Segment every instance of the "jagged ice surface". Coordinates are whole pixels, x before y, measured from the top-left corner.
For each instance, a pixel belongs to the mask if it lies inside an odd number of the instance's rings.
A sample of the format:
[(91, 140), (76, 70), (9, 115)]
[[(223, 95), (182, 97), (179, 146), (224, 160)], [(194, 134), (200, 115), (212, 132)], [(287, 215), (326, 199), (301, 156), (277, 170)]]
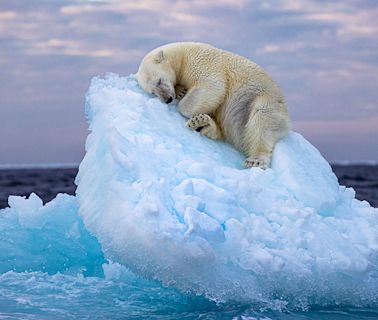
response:
[(74, 274), (81, 273), (86, 276), (103, 276), (102, 265), (105, 261), (101, 248), (96, 238), (88, 232), (78, 214), (78, 208), (76, 198), (65, 194), (60, 194), (52, 201), (44, 205), (41, 199), (32, 192), (28, 199), (18, 196), (10, 196), (8, 200), (10, 208), (0, 210), (0, 274), (10, 271), (23, 272), (41, 271), (50, 274), (54, 274), (58, 272)]
[(300, 135), (293, 132), (275, 147), (271, 169), (242, 169), (243, 156), (226, 143), (212, 141), (185, 127), (185, 121), (178, 113), (175, 106), (162, 104), (157, 99), (142, 92), (133, 77), (123, 78), (110, 74), (105, 79), (93, 78), (86, 100), (86, 113), (91, 131), (86, 143), (86, 154), (81, 164), (76, 182), (79, 211), (88, 230), (97, 237), (107, 258), (126, 266), (138, 274), (184, 291), (206, 296), (217, 301), (249, 301), (271, 305), (281, 301), (297, 306), (334, 305), (373, 306), (377, 304), (378, 270), (378, 212), (365, 201), (357, 201), (353, 190), (340, 186), (329, 165), (315, 148)]

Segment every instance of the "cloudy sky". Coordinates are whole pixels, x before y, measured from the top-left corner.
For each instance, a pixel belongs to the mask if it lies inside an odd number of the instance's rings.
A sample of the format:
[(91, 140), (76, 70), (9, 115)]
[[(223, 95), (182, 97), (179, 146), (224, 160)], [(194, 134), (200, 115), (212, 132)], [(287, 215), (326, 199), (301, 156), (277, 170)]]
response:
[(123, 1), (45, 0), (1, 0), (0, 8), (0, 164), (79, 162), (83, 156), (87, 127), (84, 117), (84, 97), (92, 77), (109, 71), (125, 75), (135, 73), (143, 55), (155, 47), (172, 41), (196, 41), (207, 42), (250, 58), (266, 69), (281, 86), (286, 97), (295, 130), (300, 132), (318, 148), (328, 160), (378, 160), (378, 0), (319, 1), (315, 0), (196, 0), (192, 1), (156, 0)]

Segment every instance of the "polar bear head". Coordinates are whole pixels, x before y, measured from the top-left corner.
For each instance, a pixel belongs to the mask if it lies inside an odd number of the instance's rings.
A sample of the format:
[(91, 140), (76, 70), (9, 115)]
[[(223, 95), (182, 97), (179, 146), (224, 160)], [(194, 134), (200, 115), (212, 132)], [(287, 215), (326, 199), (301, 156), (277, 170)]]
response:
[(141, 63), (138, 71), (136, 75), (136, 78), (139, 84), (143, 89), (145, 91), (150, 94), (154, 94), (156, 96), (163, 102), (168, 103), (172, 102), (175, 98), (175, 90), (176, 76), (175, 72), (170, 63), (169, 59), (164, 54), (163, 49), (158, 51), (153, 51), (145, 56)]

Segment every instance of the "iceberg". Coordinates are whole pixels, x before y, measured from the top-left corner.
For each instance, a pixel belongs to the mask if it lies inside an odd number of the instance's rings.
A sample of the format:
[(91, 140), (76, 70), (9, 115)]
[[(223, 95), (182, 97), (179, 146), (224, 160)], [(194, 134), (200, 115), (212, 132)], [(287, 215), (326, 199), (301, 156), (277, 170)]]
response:
[(244, 157), (228, 143), (210, 140), (185, 127), (185, 121), (173, 105), (162, 104), (158, 99), (143, 92), (132, 75), (126, 78), (109, 73), (104, 79), (97, 77), (93, 79), (86, 97), (86, 115), (91, 131), (86, 142), (86, 154), (78, 169), (76, 199), (79, 213), (86, 227), (98, 240), (106, 258), (127, 267), (136, 274), (188, 293), (205, 296), (215, 301), (246, 301), (267, 304), (277, 301), (291, 301), (295, 306), (336, 305), (370, 306), (378, 303), (378, 209), (371, 207), (368, 202), (356, 200), (353, 189), (340, 186), (328, 163), (315, 148), (298, 133), (292, 132), (275, 146), (271, 168), (264, 171), (258, 168), (246, 169), (242, 167)]

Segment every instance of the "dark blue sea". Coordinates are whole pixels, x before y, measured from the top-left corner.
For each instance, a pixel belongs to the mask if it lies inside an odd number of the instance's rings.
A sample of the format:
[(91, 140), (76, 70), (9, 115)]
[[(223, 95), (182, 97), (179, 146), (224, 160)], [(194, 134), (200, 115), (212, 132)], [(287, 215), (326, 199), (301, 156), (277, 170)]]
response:
[[(57, 211), (55, 219), (45, 218), (43, 225), (37, 221), (25, 222), (23, 214), (15, 215), (8, 209), (0, 210), (0, 319), (241, 319), (378, 319), (378, 301), (369, 306), (356, 304), (346, 305), (327, 305), (317, 304), (302, 306), (278, 305), (270, 307), (239, 302), (217, 303), (208, 300), (204, 297), (183, 294), (171, 288), (165, 288), (160, 283), (138, 277), (121, 265), (107, 261), (103, 255), (101, 247), (96, 238), (87, 231), (76, 210), (64, 210), (73, 207), (74, 197), (61, 196), (60, 207), (52, 208)], [(74, 179), (77, 173), (77, 168), (44, 168), (0, 168), (0, 208), (7, 208), (9, 195), (29, 196), (32, 191), (47, 203), (55, 198), (58, 193), (75, 194)], [(332, 165), (341, 185), (355, 188), (357, 199), (366, 200), (374, 207), (378, 207), (378, 165)]]

